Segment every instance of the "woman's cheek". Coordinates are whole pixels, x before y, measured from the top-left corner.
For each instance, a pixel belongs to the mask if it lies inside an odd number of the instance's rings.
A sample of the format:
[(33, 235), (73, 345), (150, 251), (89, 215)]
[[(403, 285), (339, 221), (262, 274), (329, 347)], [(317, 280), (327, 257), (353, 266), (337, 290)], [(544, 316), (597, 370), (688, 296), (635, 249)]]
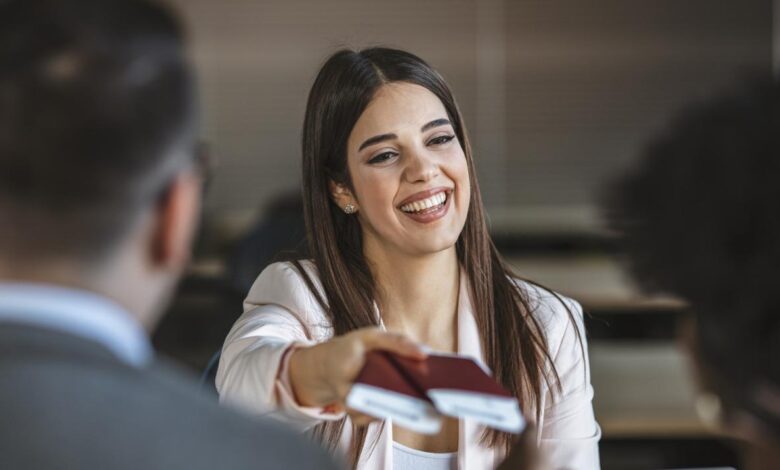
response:
[(369, 211), (373, 214), (381, 214), (387, 212), (388, 208), (392, 208), (393, 197), (394, 193), (388, 186), (386, 179), (372, 175), (370, 178), (366, 178), (363, 190), (365, 203)]

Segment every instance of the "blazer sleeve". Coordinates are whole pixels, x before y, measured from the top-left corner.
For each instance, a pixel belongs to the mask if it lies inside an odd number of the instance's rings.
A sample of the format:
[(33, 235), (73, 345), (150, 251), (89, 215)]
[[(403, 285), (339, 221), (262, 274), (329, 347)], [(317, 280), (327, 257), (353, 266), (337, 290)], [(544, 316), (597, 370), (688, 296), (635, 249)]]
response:
[[(551, 295), (545, 303), (550, 306), (551, 317), (547, 320), (552, 327), (548, 330), (548, 339), (551, 356), (560, 380), (561, 390), (546, 390), (543, 396), (543, 421), (540, 425), (540, 447), (554, 469), (564, 469), (591, 470), (600, 468), (598, 442), (601, 436), (601, 431), (595, 419), (592, 405), (593, 391), (590, 380), (589, 364), (582, 309), (579, 303), (571, 299)], [(567, 308), (572, 315), (568, 315)]]
[(274, 263), (264, 270), (255, 282), (244, 303), (244, 312), (231, 329), (224, 343), (216, 378), (216, 384), (221, 401), (236, 405), (249, 412), (270, 417), (286, 423), (303, 431), (325, 420), (340, 419), (344, 414), (325, 413), (321, 408), (302, 407), (297, 403), (290, 386), (287, 364), (292, 347), (311, 345), (326, 339), (315, 333), (330, 328), (322, 310), (299, 273), (288, 263)]

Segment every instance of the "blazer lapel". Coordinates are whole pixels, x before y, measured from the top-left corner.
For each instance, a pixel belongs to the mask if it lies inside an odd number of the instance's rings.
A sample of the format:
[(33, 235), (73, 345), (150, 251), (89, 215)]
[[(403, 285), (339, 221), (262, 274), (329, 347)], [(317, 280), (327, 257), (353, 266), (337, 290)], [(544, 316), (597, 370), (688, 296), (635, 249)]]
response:
[[(471, 297), (469, 280), (465, 270), (461, 270), (460, 279), (457, 318), (457, 353), (474, 359), (487, 369), (485, 364)], [(461, 419), (459, 425), (458, 470), (464, 470), (474, 468), (485, 468), (486, 462), (493, 462), (494, 455), (493, 450), (479, 444), (483, 428), (470, 419)]]

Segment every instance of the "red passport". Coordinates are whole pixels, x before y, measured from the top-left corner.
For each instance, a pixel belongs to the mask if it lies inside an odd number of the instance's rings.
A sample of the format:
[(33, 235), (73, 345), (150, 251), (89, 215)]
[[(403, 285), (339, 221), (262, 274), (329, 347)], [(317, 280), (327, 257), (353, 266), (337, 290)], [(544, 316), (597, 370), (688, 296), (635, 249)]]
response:
[(484, 425), (509, 432), (520, 432), (525, 425), (517, 399), (496, 382), (480, 364), (468, 357), (444, 354), (430, 354), (424, 361), (417, 361), (382, 351), (374, 351), (367, 354), (366, 363), (357, 378), (347, 398), (347, 405), (360, 412), (380, 418), (391, 418), (395, 423), (421, 433), (431, 434), (440, 431), (442, 415), (460, 418), (469, 418)]

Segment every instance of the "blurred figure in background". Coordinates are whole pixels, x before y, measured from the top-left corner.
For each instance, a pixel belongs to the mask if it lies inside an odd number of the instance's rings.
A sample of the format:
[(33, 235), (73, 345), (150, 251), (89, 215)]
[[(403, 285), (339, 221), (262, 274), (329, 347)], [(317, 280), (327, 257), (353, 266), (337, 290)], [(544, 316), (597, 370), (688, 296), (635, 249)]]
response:
[(242, 237), (229, 259), (228, 272), (228, 282), (233, 289), (242, 294), (248, 292), (260, 272), (269, 264), (282, 258), (306, 258), (306, 233), (301, 195), (299, 189), (280, 194), (272, 199), (260, 218), (255, 222), (246, 235)]
[(745, 469), (780, 469), (780, 80), (753, 82), (752, 87), (693, 107), (681, 114), (669, 129), (648, 147), (640, 164), (621, 179), (611, 190), (605, 208), (612, 228), (621, 236), (634, 275), (648, 292), (672, 294), (686, 300), (694, 314), (685, 334), (702, 392), (696, 404), (704, 420), (718, 424), (722, 430), (745, 441)]
[(155, 360), (144, 329), (152, 329), (189, 257), (191, 237), (198, 217), (201, 186), (195, 150), (196, 120), (193, 77), (184, 57), (182, 33), (175, 19), (162, 8), (144, 0), (12, 0), (0, 2), (0, 378), (0, 466), (4, 468), (155, 469), (331, 468), (324, 454), (277, 424), (257, 422), (220, 407), (195, 391), (195, 382)]

